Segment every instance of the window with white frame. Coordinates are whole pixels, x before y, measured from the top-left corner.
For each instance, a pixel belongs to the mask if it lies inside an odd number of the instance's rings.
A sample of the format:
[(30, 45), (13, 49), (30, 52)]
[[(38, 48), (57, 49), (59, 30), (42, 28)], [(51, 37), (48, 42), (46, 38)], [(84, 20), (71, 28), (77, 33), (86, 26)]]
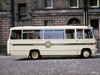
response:
[(73, 8), (78, 8), (79, 6), (79, 0), (70, 0), (70, 7)]
[(45, 22), (44, 20), (44, 25), (47, 26), (52, 26), (53, 25), (53, 21), (51, 20), (46, 20)]
[(46, 9), (50, 9), (53, 8), (53, 0), (44, 0), (44, 5)]
[(89, 0), (90, 7), (99, 7), (99, 0)]

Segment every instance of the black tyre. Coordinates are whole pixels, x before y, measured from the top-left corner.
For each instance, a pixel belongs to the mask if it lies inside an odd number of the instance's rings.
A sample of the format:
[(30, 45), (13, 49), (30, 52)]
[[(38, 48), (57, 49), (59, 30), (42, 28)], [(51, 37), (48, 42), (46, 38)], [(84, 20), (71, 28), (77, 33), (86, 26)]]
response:
[(83, 50), (81, 54), (82, 59), (83, 58), (87, 58), (91, 57), (91, 52), (87, 50)]
[(40, 58), (40, 53), (37, 51), (31, 51), (30, 56), (30, 58), (35, 60)]

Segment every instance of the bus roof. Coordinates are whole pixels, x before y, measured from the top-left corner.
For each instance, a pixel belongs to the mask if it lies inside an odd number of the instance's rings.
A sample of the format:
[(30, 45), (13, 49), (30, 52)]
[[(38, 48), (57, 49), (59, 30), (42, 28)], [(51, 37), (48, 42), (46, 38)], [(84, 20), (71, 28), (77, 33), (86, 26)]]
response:
[(35, 29), (35, 30), (39, 29), (37, 30), (48, 29), (91, 29), (93, 27), (87, 26), (21, 26), (19, 27), (13, 27), (9, 29), (14, 30), (28, 30), (26, 29), (30, 30)]

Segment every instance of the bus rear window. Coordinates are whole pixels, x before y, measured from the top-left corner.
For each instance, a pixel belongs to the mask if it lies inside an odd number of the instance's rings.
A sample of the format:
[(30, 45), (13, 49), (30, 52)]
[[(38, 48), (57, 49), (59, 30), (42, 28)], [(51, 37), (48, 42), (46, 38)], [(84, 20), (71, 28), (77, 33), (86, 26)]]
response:
[(12, 30), (10, 39), (21, 39), (21, 30)]

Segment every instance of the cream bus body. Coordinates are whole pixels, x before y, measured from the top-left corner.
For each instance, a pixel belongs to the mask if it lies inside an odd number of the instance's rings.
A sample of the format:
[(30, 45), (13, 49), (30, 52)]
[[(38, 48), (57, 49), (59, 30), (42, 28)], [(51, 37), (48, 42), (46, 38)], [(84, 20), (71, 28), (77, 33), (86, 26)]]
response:
[(97, 50), (96, 45), (96, 41), (93, 35), (92, 31), (92, 27), (84, 26), (25, 26), (21, 27), (14, 27), (10, 29), (10, 33), (9, 38), (7, 44), (7, 53), (11, 55), (24, 55), (28, 56), (33, 59), (37, 59), (41, 57), (43, 55), (79, 55), (86, 58), (90, 57), (91, 55), (96, 53)]

